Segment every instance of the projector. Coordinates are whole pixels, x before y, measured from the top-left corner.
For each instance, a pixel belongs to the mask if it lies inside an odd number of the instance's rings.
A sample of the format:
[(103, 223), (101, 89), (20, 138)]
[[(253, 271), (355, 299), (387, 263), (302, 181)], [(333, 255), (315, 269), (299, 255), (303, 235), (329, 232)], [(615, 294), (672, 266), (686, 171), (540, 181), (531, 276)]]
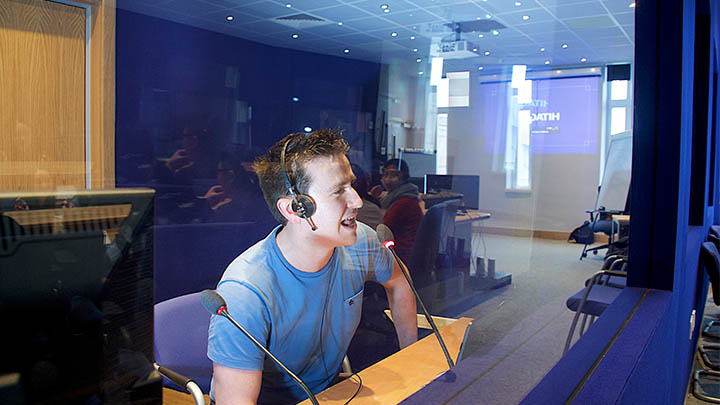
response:
[(457, 41), (440, 42), (431, 45), (431, 54), (436, 57), (442, 57), (446, 59), (461, 59), (479, 56), (478, 52), (472, 49), (478, 49), (478, 46), (466, 40), (455, 40)]

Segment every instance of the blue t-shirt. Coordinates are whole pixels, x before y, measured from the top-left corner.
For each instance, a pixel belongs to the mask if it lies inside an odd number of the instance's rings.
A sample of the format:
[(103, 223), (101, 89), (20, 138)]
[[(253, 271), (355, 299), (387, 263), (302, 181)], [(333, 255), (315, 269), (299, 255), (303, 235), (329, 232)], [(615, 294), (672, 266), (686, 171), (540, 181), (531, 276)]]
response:
[[(315, 273), (302, 272), (292, 267), (281, 254), (275, 237), (281, 227), (275, 228), (267, 237), (244, 252), (229, 265), (218, 284), (217, 292), (226, 300), (229, 313), (291, 371), (301, 378), (314, 393), (322, 391), (338, 373), (344, 356), (360, 320), (364, 282), (371, 279), (384, 284), (391, 277), (393, 264), (391, 253), (382, 247), (375, 232), (366, 225), (358, 222), (356, 244), (336, 248), (327, 265)], [(209, 331), (208, 356), (212, 361), (227, 367), (252, 370), (263, 370), (259, 403), (295, 403), (306, 398), (304, 391), (278, 366), (258, 348), (228, 320), (217, 316), (212, 316)], [(214, 379), (210, 389), (214, 399)]]

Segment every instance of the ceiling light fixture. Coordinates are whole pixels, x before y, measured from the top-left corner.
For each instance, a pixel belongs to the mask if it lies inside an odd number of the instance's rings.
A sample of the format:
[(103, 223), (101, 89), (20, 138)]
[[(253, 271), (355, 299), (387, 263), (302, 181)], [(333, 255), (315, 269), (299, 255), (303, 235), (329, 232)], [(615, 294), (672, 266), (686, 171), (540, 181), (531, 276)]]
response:
[(635, 8), (636, 6), (636, 2), (633, 2), (629, 4), (630, 9), (631, 8)]
[(292, 33), (292, 38), (295, 39), (299, 38), (299, 34), (295, 33), (293, 35)]
[(340, 21), (336, 23), (338, 24), (337, 25), (341, 26), (344, 24), (342, 23), (344, 22)]
[(520, 1), (517, 1), (514, 3), (516, 7), (517, 5), (518, 7), (522, 5), (522, 3)]
[(524, 20), (529, 20), (530, 17), (527, 15), (523, 15), (522, 18)]
[(226, 20), (229, 21), (231, 21), (235, 18), (231, 15), (227, 15), (229, 16), (226, 16)]
[(491, 54), (490, 51), (484, 51), (484, 55), (487, 56), (489, 56)]
[(418, 71), (418, 75), (423, 75), (424, 72), (422, 71)]
[(495, 36), (499, 35), (499, 31), (495, 30), (494, 31), (493, 29), (492, 34)]
[(410, 40), (414, 40), (417, 38), (414, 36), (410, 36), (409, 38)]
[(473, 52), (477, 52), (478, 50), (478, 48), (473, 48)]
[(380, 7), (382, 9), (387, 9), (389, 8), (388, 4), (381, 4)]
[(480, 38), (484, 38), (484, 34), (479, 34), (478, 37)]
[(485, 68), (482, 66), (478, 66), (477, 70), (478, 69), (480, 71), (481, 71)]
[(540, 50), (541, 52), (545, 52), (545, 48), (543, 47), (541, 47)]
[(491, 16), (490, 14), (486, 14), (485, 16), (488, 20), (489, 18), (490, 20)]
[(345, 49), (342, 51), (346, 54), (350, 52), (350, 50), (346, 48), (347, 49)]
[(423, 60), (421, 58), (417, 58), (416, 61), (418, 63), (419, 63)]
[(290, 3), (288, 3), (286, 4), (285, 5), (286, 8), (291, 8), (292, 6), (292, 4)]
[(417, 51), (418, 53), (418, 48), (413, 48), (412, 52), (416, 53)]
[(304, 126), (304, 130), (307, 134), (308, 133), (312, 132), (312, 128), (310, 126), (306, 126), (305, 128)]
[(389, 13), (390, 11), (390, 9), (385, 9), (383, 10), (385, 13)]
[(547, 65), (551, 64), (550, 63), (550, 60), (545, 60), (544, 64)]
[(568, 44), (563, 43), (561, 46), (563, 49), (567, 49), (568, 48)]
[(584, 63), (587, 62), (587, 58), (583, 57), (580, 59), (580, 62)]
[(295, 102), (299, 102), (299, 98), (297, 97), (292, 97), (292, 101)]
[(398, 33), (396, 32), (391, 32), (390, 36), (391, 35), (393, 37), (397, 37), (398, 35)]

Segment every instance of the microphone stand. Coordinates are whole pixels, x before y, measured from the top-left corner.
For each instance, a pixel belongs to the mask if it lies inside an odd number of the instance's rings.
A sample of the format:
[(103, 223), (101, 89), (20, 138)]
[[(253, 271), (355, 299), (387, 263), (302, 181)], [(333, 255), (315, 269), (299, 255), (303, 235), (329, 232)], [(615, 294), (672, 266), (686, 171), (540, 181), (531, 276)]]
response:
[(397, 255), (395, 251), (389, 246), (387, 246), (398, 264), (406, 280), (420, 305), (426, 319), (430, 325), (440, 345), (448, 364), (451, 369), (454, 367), (454, 363), (440, 334), (429, 312), (420, 297), (408, 273), (407, 269), (401, 259)]
[(230, 321), (239, 329), (258, 347), (287, 373), (305, 392), (314, 405), (319, 405), (319, 404), (315, 396), (302, 380), (291, 371), (268, 350), (237, 322), (228, 312), (226, 307), (224, 306), (218, 309), (217, 314), (223, 316)]

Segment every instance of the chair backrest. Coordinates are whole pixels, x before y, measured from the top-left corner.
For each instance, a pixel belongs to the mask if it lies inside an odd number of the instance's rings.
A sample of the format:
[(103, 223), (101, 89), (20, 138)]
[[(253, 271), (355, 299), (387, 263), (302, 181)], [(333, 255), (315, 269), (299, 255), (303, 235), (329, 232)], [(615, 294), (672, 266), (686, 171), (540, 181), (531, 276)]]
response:
[(457, 206), (455, 203), (444, 202), (432, 206), (423, 217), (417, 232), (412, 250), (409, 266), (410, 271), (412, 275), (414, 284), (418, 287), (423, 287), (432, 283), (432, 273), (435, 269), (438, 253), (445, 250), (444, 242), (450, 232), (454, 223)]
[[(154, 305), (154, 346), (155, 362), (194, 380), (205, 393), (209, 392), (212, 375), (212, 363), (207, 356), (208, 331), (210, 320), (210, 315), (201, 304), (200, 292), (197, 292), (173, 298)], [(164, 385), (175, 386), (165, 379)]]

